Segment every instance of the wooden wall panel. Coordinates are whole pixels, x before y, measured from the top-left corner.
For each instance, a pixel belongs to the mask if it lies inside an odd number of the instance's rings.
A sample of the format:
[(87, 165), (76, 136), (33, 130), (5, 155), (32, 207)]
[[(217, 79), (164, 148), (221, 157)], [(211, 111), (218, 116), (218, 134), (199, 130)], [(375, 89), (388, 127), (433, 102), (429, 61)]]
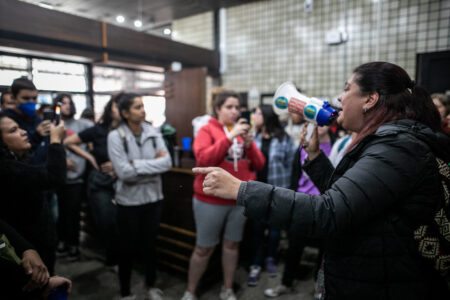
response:
[(179, 72), (167, 72), (166, 75), (165, 89), (166, 95), (166, 113), (167, 121), (177, 129), (177, 136), (178, 144), (181, 145), (181, 138), (186, 136), (193, 137), (192, 119), (206, 113), (206, 77), (207, 73), (206, 68), (193, 68), (191, 69), (184, 69)]

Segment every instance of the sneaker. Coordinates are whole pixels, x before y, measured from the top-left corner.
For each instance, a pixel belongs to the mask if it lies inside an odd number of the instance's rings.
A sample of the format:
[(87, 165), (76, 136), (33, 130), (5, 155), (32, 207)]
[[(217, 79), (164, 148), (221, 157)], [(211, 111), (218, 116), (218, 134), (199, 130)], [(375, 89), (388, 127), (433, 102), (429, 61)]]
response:
[(188, 291), (185, 291), (184, 295), (182, 296), (181, 300), (197, 300), (197, 297), (193, 294)]
[(163, 300), (163, 293), (160, 289), (156, 288), (150, 288), (147, 293), (148, 299), (151, 300)]
[(266, 270), (268, 273), (270, 277), (276, 277), (277, 275), (277, 267), (275, 263), (275, 261), (273, 257), (268, 257), (266, 260)]
[(237, 300), (237, 299), (232, 289), (228, 288), (222, 287), (220, 294), (220, 296), (219, 296), (221, 300)]
[(256, 265), (252, 265), (250, 268), (250, 270), (247, 282), (248, 286), (254, 287), (258, 285), (260, 273), (261, 273), (261, 267)]
[(274, 288), (270, 288), (265, 290), (264, 293), (264, 295), (268, 297), (273, 298), (280, 296), (280, 295), (288, 293), (290, 290), (291, 289), (281, 284)]
[(128, 296), (122, 297), (119, 299), (124, 300), (136, 300), (136, 296), (134, 295), (130, 295)]

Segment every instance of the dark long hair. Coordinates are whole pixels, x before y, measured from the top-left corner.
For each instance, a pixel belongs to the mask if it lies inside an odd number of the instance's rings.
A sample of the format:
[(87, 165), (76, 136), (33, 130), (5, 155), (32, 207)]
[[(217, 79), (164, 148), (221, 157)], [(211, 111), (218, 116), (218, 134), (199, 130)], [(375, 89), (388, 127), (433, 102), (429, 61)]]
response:
[(62, 102), (64, 98), (68, 98), (69, 99), (70, 107), (70, 112), (68, 116), (66, 116), (64, 117), (73, 118), (76, 113), (76, 108), (71, 95), (66, 93), (62, 93), (57, 95), (54, 100), (53, 103), (55, 105)]
[(353, 141), (349, 149), (358, 144), (361, 140), (375, 132), (383, 124), (392, 121), (403, 119), (411, 119), (426, 125), (435, 131), (440, 130), (440, 119), (439, 114), (432, 101), (431, 97), (425, 90), (414, 83), (404, 69), (394, 64), (386, 62), (373, 62), (360, 65), (354, 69), (354, 79), (360, 90), (363, 95), (367, 95), (375, 92), (379, 94), (379, 99), (376, 105), (366, 113), (367, 121), (362, 129)]
[(217, 118), (218, 117), (216, 111), (216, 109), (220, 109), (220, 108), (226, 101), (229, 97), (237, 98), (239, 101), (240, 104), (241, 102), (241, 100), (239, 94), (233, 91), (229, 90), (225, 90), (216, 95), (213, 95), (212, 104), (212, 112), (213, 116)]
[[(17, 159), (17, 157), (10, 151), (6, 145), (3, 140), (3, 135), (0, 128), (0, 160), (11, 159)], [(8, 116), (1, 112), (0, 113), (0, 124), (4, 118), (9, 118)]]
[[(260, 105), (259, 108), (261, 110), (263, 118), (264, 125), (263, 126), (268, 134), (277, 138), (281, 141), (285, 134), (284, 128), (282, 126), (277, 115), (275, 113), (273, 109), (272, 105), (271, 105), (263, 104), (265, 105)], [(262, 128), (261, 130), (257, 133), (261, 133)]]
[(123, 122), (128, 123), (127, 119), (124, 116), (122, 112), (125, 111), (129, 111), (133, 103), (133, 100), (137, 97), (141, 97), (141, 95), (134, 93), (121, 93), (117, 100), (118, 102), (118, 106), (119, 112)]
[(104, 110), (99, 122), (100, 125), (106, 128), (111, 128), (113, 121), (112, 114), (112, 110), (113, 104), (114, 102), (119, 110), (118, 103), (119, 98), (124, 94), (123, 92), (119, 92), (111, 97), (111, 98), (105, 106)]

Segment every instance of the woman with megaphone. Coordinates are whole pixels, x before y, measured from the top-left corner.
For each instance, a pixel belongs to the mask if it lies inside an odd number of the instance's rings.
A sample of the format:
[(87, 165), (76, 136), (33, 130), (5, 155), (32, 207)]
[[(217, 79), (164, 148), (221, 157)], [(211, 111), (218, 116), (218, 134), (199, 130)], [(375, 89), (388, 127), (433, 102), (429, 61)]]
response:
[[(236, 300), (232, 287), (239, 254), (239, 244), (241, 240), (246, 219), (243, 207), (235, 206), (235, 200), (215, 196), (204, 192), (204, 174), (197, 174), (194, 183), (193, 208), (196, 227), (196, 245), (190, 260), (187, 289), (181, 300), (196, 300), (195, 293), (198, 283), (206, 268), (210, 257), (216, 245), (222, 240), (222, 258), (224, 282), (219, 298), (223, 300)], [(244, 118), (239, 119), (240, 111), (239, 95), (231, 91), (223, 91), (214, 97), (212, 105), (213, 116), (208, 123), (199, 130), (193, 145), (193, 149), (198, 167), (217, 166), (231, 173), (235, 177), (245, 181), (256, 179), (256, 172), (264, 167), (265, 159), (262, 153), (257, 147), (248, 133), (250, 126)]]
[[(448, 168), (450, 153), (449, 139), (440, 132), (440, 117), (429, 95), (414, 83), (402, 67), (386, 62), (373, 62), (358, 66), (346, 83), (340, 98), (342, 109), (337, 120), (345, 129), (353, 131), (356, 135), (341, 162), (334, 168), (324, 154), (318, 150), (317, 130), (305, 149), (308, 153), (308, 160), (303, 167), (320, 191), (322, 195), (309, 195), (257, 182), (239, 180), (224, 170), (216, 167), (194, 169), (194, 173), (206, 175), (202, 188), (205, 194), (228, 199), (237, 199), (237, 205), (244, 207), (248, 217), (267, 222), (274, 226), (284, 227), (303, 236), (323, 239), (325, 244), (324, 253), (325, 299), (450, 299), (449, 289), (444, 279), (446, 265), (439, 253), (434, 257), (444, 263), (440, 265), (425, 257), (426, 251), (416, 240), (421, 233), (416, 230), (434, 222), (435, 214), (449, 196), (443, 192), (443, 168)], [(429, 242), (431, 250), (436, 243)], [(428, 250), (431, 258), (434, 254)]]

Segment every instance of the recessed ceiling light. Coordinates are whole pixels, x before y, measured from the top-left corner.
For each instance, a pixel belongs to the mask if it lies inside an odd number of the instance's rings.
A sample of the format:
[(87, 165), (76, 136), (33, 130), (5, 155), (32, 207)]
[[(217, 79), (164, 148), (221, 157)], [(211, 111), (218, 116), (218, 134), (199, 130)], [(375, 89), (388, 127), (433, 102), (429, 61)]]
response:
[(124, 23), (125, 19), (126, 18), (122, 15), (118, 15), (116, 18), (116, 21), (119, 23)]
[(170, 28), (165, 28), (163, 31), (164, 34), (166, 35), (170, 35), (172, 32)]
[(140, 20), (135, 20), (134, 22), (134, 26), (138, 28), (142, 27), (142, 21)]
[(53, 10), (54, 9), (53, 5), (49, 4), (51, 3), (44, 2), (40, 2), (39, 4), (38, 2), (38, 5), (44, 8), (51, 9)]

